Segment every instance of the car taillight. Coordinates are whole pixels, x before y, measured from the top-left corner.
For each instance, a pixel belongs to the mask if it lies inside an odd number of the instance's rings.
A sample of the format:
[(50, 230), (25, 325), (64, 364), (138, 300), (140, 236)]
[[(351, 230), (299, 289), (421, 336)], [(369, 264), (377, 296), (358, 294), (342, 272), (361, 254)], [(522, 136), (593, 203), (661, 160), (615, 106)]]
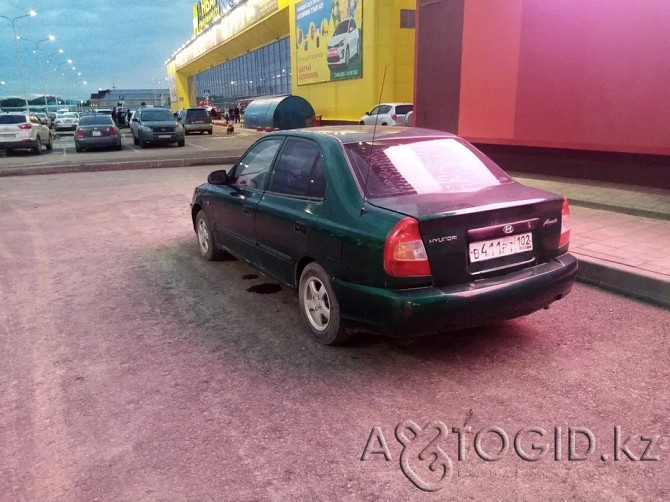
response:
[(559, 241), (559, 249), (569, 245), (570, 237), (571, 218), (568, 200), (564, 199), (562, 208), (561, 229), (561, 233)]
[(79, 137), (83, 137), (84, 135), (83, 130), (79, 129), (78, 128), (75, 132), (75, 136)]
[(392, 120), (396, 121), (397, 120), (397, 116), (395, 113), (391, 115)]
[(18, 125), (18, 128), (23, 130), (30, 129), (32, 128), (32, 124), (28, 123), (24, 124), (22, 124)]
[(113, 136), (117, 135), (117, 131), (113, 126), (112, 128), (111, 126), (107, 128), (108, 133)]
[(408, 277), (431, 276), (431, 270), (427, 255), (419, 230), (418, 221), (410, 217), (405, 217), (392, 228), (387, 237), (384, 248), (384, 268), (389, 275), (397, 277)]

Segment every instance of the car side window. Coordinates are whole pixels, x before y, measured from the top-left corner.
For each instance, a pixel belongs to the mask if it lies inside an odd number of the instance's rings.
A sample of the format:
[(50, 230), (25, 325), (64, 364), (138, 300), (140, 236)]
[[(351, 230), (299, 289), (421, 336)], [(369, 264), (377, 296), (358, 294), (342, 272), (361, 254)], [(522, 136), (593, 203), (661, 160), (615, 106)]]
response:
[(379, 114), (388, 114), (391, 110), (392, 107), (389, 105), (383, 105), (379, 107)]
[(380, 106), (376, 106), (375, 109), (374, 107), (370, 113), (370, 115), (377, 115), (379, 111)]
[(323, 163), (321, 151), (315, 143), (303, 140), (289, 139), (276, 162), (272, 175), (268, 191), (284, 195), (305, 196), (322, 199), (325, 195), (325, 181), (322, 164)]
[(279, 137), (262, 141), (258, 143), (248, 151), (236, 166), (232, 175), (232, 184), (246, 187), (263, 189), (265, 187), (271, 166), (277, 152), (284, 139)]

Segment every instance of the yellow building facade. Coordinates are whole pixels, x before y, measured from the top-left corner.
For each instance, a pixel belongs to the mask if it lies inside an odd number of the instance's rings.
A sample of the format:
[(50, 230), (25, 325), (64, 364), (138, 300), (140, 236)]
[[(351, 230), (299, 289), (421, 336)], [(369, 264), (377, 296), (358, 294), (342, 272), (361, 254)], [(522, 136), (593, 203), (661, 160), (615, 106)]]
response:
[(325, 122), (356, 122), (379, 102), (412, 102), (414, 89), (415, 34), (414, 23), (416, 0), (202, 0), (194, 5), (194, 36), (167, 59), (166, 65), (170, 87), (171, 107), (174, 111), (208, 101), (215, 106), (226, 108), (234, 103), (243, 105), (256, 97), (290, 94), (306, 99)]

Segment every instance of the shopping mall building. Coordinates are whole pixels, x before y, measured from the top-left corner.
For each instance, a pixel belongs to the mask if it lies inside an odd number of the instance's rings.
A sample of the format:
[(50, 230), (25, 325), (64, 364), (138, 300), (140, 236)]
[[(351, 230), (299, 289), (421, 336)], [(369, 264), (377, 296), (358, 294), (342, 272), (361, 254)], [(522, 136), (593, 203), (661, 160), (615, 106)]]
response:
[(227, 109), (259, 97), (292, 94), (306, 99), (324, 120), (341, 122), (356, 121), (380, 100), (387, 102), (411, 102), (413, 97), (415, 37), (414, 22), (415, 0), (202, 0), (193, 7), (194, 37), (171, 56), (166, 63), (171, 95), (171, 107), (175, 110), (207, 101), (218, 107)]
[(243, 106), (255, 97), (293, 94), (307, 100), (325, 123), (355, 123), (379, 102), (408, 102), (414, 104), (414, 125), (455, 132), (467, 138), (507, 168), (670, 187), (670, 56), (670, 1), (666, 0), (436, 0), (201, 0), (193, 6), (193, 37), (166, 60), (173, 111), (207, 101), (219, 107)]

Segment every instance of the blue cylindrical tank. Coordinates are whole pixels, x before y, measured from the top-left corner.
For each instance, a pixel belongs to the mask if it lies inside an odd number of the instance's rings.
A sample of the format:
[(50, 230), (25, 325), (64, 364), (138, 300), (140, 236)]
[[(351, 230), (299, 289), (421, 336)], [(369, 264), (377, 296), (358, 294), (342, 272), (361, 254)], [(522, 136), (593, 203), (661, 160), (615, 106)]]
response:
[(310, 103), (302, 97), (290, 95), (267, 98), (259, 98), (251, 101), (244, 111), (244, 124), (245, 128), (251, 128), (255, 129), (259, 127), (266, 128), (292, 129), (312, 126), (314, 114), (314, 110)]

